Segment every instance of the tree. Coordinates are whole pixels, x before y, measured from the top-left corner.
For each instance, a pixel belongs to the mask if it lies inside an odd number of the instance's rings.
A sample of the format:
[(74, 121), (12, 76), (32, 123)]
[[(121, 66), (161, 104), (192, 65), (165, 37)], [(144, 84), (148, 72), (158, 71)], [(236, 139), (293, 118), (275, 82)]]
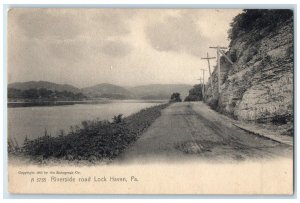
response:
[(195, 85), (190, 91), (189, 89), (189, 94), (185, 99), (184, 101), (201, 101), (203, 100), (202, 89), (202, 84), (197, 84), (199, 85)]
[(176, 92), (172, 94), (170, 100), (170, 102), (181, 102), (182, 100), (180, 97), (180, 93)]
[(231, 27), (228, 33), (228, 38), (233, 41), (242, 35), (251, 31), (256, 30), (258, 31), (248, 39), (251, 42), (257, 41), (275, 30), (280, 24), (293, 19), (293, 11), (285, 9), (244, 9), (242, 13), (238, 14), (233, 20), (230, 25)]

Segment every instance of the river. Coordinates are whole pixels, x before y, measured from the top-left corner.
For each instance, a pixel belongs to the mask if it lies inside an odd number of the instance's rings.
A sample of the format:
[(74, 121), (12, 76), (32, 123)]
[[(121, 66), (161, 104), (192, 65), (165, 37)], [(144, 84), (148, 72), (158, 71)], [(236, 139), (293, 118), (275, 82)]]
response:
[(127, 116), (137, 112), (142, 109), (161, 104), (161, 102), (129, 100), (127, 101), (121, 100), (123, 101), (114, 101), (103, 104), (80, 104), (56, 106), (21, 107), (15, 108), (8, 108), (8, 136), (17, 141), (19, 145), (23, 144), (26, 135), (30, 140), (44, 135), (45, 129), (53, 136), (57, 136), (60, 130), (62, 130), (66, 133), (70, 130), (70, 126), (80, 125), (83, 120), (90, 120), (95, 119), (106, 120), (112, 120), (114, 115), (122, 114)]

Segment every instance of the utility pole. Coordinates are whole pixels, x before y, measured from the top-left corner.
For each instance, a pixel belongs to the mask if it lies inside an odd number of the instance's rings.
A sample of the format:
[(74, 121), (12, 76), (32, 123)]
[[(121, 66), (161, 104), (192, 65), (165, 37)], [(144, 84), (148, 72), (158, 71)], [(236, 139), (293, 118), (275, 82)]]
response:
[(208, 51), (207, 53), (207, 57), (206, 58), (202, 58), (200, 59), (207, 60), (208, 64), (209, 72), (210, 76), (209, 74), (210, 79), (211, 87), (213, 87), (211, 75), (210, 62), (211, 59), (215, 59), (217, 57), (209, 57)]
[[(203, 79), (202, 78), (198, 78), (200, 79), (196, 79), (200, 81), (200, 85), (202, 85), (203, 81)], [(201, 91), (203, 94), (203, 88), (201, 86)]]
[[(196, 79), (200, 81), (200, 85), (202, 85), (203, 81), (204, 80), (200, 77), (199, 79)], [(201, 86), (201, 90), (202, 92), (202, 88)]]
[(200, 78), (198, 79), (196, 79), (200, 81), (200, 84), (202, 96), (203, 98), (203, 83), (204, 79)]
[(208, 47), (210, 48), (217, 49), (217, 57), (218, 73), (218, 92), (220, 95), (221, 91), (221, 87), (220, 89), (221, 84), (220, 77), (221, 79), (220, 74), (221, 76), (220, 71), (220, 54), (222, 54), (232, 65), (233, 63), (225, 54), (224, 49), (227, 49), (227, 47), (223, 47), (217, 46), (215, 47)]
[(204, 74), (206, 70), (204, 69), (199, 69), (202, 70), (203, 75), (202, 76), (202, 80), (203, 78), (202, 83), (202, 94), (204, 100), (205, 89), (204, 86), (205, 83)]

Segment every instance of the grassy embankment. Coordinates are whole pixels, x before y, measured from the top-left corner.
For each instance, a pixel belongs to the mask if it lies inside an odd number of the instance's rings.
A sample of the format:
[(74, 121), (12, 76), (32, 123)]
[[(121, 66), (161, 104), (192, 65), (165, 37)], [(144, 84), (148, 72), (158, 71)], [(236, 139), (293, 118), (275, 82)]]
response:
[(36, 161), (42, 161), (50, 158), (54, 158), (71, 161), (76, 160), (88, 160), (93, 162), (105, 159), (112, 159), (116, 157), (130, 144), (137, 140), (142, 133), (161, 115), (161, 110), (167, 107), (170, 104), (162, 104), (157, 106), (151, 107), (143, 110), (124, 118), (120, 115), (114, 117), (112, 122), (105, 120), (97, 120), (83, 121), (80, 127), (71, 127), (71, 131), (65, 135), (62, 133), (56, 137), (53, 137), (45, 132), (45, 135), (33, 140), (25, 140), (23, 146), (19, 149), (17, 153), (27, 156)]

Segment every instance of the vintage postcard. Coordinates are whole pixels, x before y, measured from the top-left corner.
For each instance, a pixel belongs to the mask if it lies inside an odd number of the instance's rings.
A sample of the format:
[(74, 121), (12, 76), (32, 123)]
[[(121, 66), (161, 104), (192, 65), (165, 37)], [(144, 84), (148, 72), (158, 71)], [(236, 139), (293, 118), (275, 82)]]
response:
[(91, 8), (11, 8), (7, 15), (7, 82), (7, 113), (8, 189), (11, 194), (249, 194), (257, 195), (270, 194), (292, 195), (294, 191), (294, 160), (294, 11), (287, 9), (207, 9)]

